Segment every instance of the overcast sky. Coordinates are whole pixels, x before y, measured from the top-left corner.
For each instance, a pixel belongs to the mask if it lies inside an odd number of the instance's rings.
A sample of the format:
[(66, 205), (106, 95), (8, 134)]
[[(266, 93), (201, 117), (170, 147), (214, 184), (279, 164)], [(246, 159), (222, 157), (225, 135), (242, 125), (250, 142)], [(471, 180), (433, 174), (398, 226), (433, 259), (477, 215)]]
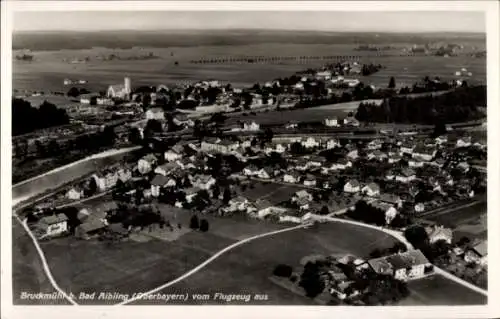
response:
[(485, 17), (483, 12), (340, 12), (273, 12), (227, 11), (171, 12), (140, 12), (126, 11), (118, 12), (102, 11), (90, 12), (74, 11), (72, 12), (15, 12), (13, 24), (15, 31), (46, 30), (64, 30), (87, 31), (112, 30), (169, 30), (192, 29), (229, 29), (233, 28), (248, 29), (316, 30), (327, 31), (361, 31), (392, 32), (485, 32)]

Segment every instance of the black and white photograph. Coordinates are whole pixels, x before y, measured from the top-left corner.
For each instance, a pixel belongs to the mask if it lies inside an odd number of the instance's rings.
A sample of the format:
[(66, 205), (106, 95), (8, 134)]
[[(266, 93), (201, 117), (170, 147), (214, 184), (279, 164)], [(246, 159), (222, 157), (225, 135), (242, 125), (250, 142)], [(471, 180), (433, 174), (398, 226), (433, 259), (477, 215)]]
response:
[[(10, 180), (8, 196), (2, 185), (2, 233), (2, 279), (2, 285), (11, 285), (8, 303), (14, 306), (152, 306), (155, 310), (167, 306), (322, 306), (326, 309), (404, 306), (487, 306), (491, 302), (487, 254), (499, 246), (488, 246), (490, 212), (497, 213), (491, 194), (499, 193), (488, 181), (493, 156), (487, 133), (496, 122), (487, 120), (493, 94), (498, 97), (498, 85), (491, 87), (490, 72), (498, 79), (498, 50), (490, 56), (490, 37), (498, 38), (498, 30), (490, 31), (487, 8), (498, 9), (498, 2), (467, 10), (425, 9), (371, 11), (369, 4), (361, 8), (314, 6), (315, 10), (287, 10), (288, 1), (277, 2), (271, 11), (262, 6), (226, 9), (223, 4), (198, 2), (185, 9), (162, 8), (146, 2), (123, 11), (117, 1), (79, 7), (78, 1), (57, 7), (43, 6), (39, 11), (21, 1), (9, 1), (9, 47), (2, 46), (2, 65), (9, 63), (7, 81), (2, 80), (2, 132), (2, 179)], [(4, 246), (12, 253), (4, 258)]]

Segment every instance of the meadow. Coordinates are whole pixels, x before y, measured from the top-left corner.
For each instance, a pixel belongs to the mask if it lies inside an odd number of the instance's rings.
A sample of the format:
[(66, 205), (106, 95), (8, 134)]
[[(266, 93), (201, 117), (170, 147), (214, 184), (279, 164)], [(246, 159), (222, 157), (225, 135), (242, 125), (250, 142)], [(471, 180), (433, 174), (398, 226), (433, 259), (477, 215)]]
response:
[[(446, 58), (434, 56), (410, 56), (378, 57), (368, 52), (353, 52), (355, 45), (341, 44), (294, 44), (291, 39), (291, 43), (261, 43), (257, 44), (184, 47), (116, 49), (97, 48), (76, 50), (35, 51), (35, 62), (13, 61), (13, 88), (21, 90), (67, 91), (70, 87), (62, 85), (65, 78), (76, 79), (84, 79), (88, 81), (84, 86), (93, 91), (106, 90), (108, 85), (122, 83), (125, 76), (131, 77), (133, 86), (165, 84), (169, 85), (211, 79), (216, 79), (224, 83), (230, 83), (235, 87), (246, 87), (258, 82), (262, 83), (276, 78), (289, 76), (296, 72), (310, 68), (319, 67), (325, 63), (334, 61), (310, 60), (302, 64), (288, 61), (278, 64), (189, 64), (189, 60), (205, 58), (238, 57), (259, 55), (268, 57), (281, 55), (292, 56), (313, 55), (317, 56), (332, 55), (362, 55), (360, 63), (382, 64), (385, 68), (370, 76), (360, 78), (364, 83), (386, 88), (390, 77), (394, 76), (398, 87), (409, 86), (426, 76), (438, 76), (444, 79), (454, 79), (456, 71), (465, 68), (473, 74), (469, 81), (486, 83), (486, 63), (485, 59), (462, 56)], [(139, 61), (116, 60), (112, 61), (100, 61), (95, 57), (114, 53), (123, 57), (151, 51), (158, 59)], [(82, 59), (89, 56), (90, 62), (83, 64), (71, 64), (62, 60)]]

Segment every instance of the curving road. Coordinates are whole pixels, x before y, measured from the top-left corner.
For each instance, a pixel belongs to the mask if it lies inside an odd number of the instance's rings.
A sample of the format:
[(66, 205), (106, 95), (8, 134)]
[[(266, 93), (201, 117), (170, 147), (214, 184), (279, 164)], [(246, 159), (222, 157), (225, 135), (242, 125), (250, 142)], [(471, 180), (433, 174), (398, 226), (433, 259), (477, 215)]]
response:
[(235, 248), (253, 240), (270, 236), (281, 233), (304, 228), (310, 226), (310, 224), (303, 224), (301, 225), (295, 226), (283, 229), (262, 234), (254, 236), (244, 239), (224, 248), (199, 265), (188, 272), (175, 279), (149, 291), (137, 296), (138, 297), (131, 298), (117, 304), (115, 305), (122, 305), (130, 303), (141, 299), (141, 298), (157, 292), (185, 279), (186, 278), (196, 273), (203, 268), (225, 253)]

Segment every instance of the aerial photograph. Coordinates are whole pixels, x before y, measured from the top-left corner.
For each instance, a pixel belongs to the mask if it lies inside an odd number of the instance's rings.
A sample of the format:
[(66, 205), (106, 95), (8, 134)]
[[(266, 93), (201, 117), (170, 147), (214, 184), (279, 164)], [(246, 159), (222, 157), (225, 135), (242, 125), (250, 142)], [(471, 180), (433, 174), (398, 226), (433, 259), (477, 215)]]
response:
[(176, 11), (19, 11), (13, 13), (12, 54), (12, 300), (14, 305), (179, 305), (466, 306), (488, 304), (487, 195), (487, 133), (486, 18), (482, 11)]

